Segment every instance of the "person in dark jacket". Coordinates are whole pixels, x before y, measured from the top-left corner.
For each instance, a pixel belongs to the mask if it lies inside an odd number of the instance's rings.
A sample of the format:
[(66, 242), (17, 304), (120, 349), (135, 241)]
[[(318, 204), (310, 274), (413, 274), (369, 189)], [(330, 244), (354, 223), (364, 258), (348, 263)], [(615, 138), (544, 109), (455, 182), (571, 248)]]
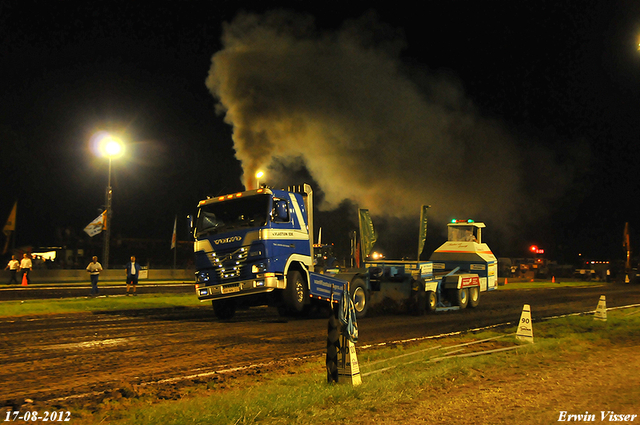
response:
[(135, 297), (136, 291), (140, 269), (140, 265), (136, 261), (135, 256), (131, 256), (131, 261), (127, 264), (125, 268), (126, 274), (126, 293), (128, 297), (130, 294), (130, 290), (132, 287), (132, 292)]

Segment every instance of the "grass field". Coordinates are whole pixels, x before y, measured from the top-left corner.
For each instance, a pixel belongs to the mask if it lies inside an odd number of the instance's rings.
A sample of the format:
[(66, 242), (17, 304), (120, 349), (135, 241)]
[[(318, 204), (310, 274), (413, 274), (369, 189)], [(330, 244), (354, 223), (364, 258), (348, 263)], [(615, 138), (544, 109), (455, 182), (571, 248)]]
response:
[(55, 314), (81, 312), (111, 311), (137, 309), (190, 306), (200, 306), (200, 302), (194, 294), (152, 294), (140, 295), (135, 297), (117, 296), (86, 297), (59, 299), (12, 301), (0, 301), (0, 317), (19, 316), (45, 314)]

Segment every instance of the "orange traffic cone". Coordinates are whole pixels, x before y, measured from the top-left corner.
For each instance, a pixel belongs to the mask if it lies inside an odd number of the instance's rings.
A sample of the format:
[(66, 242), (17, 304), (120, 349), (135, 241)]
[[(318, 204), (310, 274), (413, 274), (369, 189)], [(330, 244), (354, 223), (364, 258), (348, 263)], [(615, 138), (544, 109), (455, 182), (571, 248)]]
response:
[(552, 283), (555, 283), (555, 276), (552, 276)]
[(508, 283), (507, 277), (506, 279), (505, 277), (504, 285), (507, 285)]
[(27, 274), (25, 272), (23, 275), (22, 282), (22, 286), (27, 286), (28, 284), (27, 278)]

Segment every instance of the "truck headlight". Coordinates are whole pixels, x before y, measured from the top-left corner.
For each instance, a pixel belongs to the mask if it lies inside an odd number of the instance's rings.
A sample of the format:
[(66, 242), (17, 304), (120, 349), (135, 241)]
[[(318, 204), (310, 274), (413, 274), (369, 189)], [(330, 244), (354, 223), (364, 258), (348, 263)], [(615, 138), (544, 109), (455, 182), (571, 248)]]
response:
[(263, 263), (253, 264), (251, 270), (253, 274), (256, 274), (264, 272), (266, 269), (266, 264)]
[(210, 279), (209, 273), (207, 272), (201, 272), (197, 274), (196, 282), (201, 283), (208, 282)]

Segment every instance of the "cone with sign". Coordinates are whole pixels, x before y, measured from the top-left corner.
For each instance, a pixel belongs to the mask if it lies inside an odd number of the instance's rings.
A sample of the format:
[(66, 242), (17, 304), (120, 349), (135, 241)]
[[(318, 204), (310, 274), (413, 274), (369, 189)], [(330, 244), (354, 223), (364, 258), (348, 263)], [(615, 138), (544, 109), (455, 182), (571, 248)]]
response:
[(21, 285), (24, 286), (28, 286), (28, 284), (27, 273), (23, 273), (22, 281)]
[(524, 304), (517, 330), (516, 337), (519, 340), (532, 343), (534, 342), (533, 337), (532, 323), (531, 316), (530, 306), (528, 304)]
[(347, 338), (343, 338), (346, 340), (346, 345), (342, 351), (342, 358), (338, 366), (338, 384), (350, 383), (354, 386), (360, 385), (362, 383), (358, 360), (356, 355), (355, 344)]
[(594, 318), (596, 320), (603, 321), (607, 321), (607, 316), (606, 299), (605, 295), (601, 295), (597, 307), (595, 311)]

